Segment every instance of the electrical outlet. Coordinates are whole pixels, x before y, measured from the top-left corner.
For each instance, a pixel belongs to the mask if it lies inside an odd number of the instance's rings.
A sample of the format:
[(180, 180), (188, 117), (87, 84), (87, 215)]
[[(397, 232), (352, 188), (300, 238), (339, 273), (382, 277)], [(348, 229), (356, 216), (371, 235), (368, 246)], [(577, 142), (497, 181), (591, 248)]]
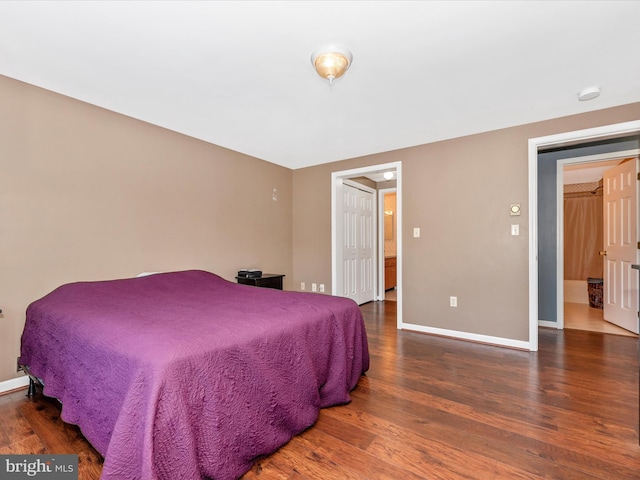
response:
[(300, 287), (300, 288), (303, 292), (306, 288), (305, 282), (301, 282)]
[(450, 296), (450, 307), (457, 307), (457, 297), (455, 296)]
[(317, 292), (317, 285), (316, 283), (312, 283), (312, 288), (311, 286), (312, 292)]
[(319, 292), (324, 293), (325, 291), (325, 286), (324, 284), (320, 284), (319, 287)]

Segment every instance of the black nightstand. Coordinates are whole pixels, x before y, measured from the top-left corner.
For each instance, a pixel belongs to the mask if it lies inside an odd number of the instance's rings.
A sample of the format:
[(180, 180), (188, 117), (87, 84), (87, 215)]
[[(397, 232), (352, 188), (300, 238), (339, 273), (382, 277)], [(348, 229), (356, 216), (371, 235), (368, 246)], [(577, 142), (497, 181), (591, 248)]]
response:
[(283, 288), (283, 280), (284, 274), (264, 274), (260, 277), (253, 278), (241, 277), (236, 277), (237, 283), (247, 285), (249, 285), (266, 288), (270, 288), (282, 290)]

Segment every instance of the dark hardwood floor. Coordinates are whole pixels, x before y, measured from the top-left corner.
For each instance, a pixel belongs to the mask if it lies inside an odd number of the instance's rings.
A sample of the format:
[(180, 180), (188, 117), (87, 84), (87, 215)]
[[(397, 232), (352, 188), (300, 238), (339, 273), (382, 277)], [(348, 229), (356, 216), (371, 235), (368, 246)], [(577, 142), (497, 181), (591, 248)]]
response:
[[(638, 338), (574, 330), (540, 329), (539, 352), (532, 353), (409, 332), (398, 332), (395, 327), (395, 302), (375, 302), (363, 306), (370, 344), (371, 368), (352, 393), (352, 403), (322, 410), (317, 424), (271, 455), (259, 461), (243, 480), (278, 479), (395, 479), (640, 479), (640, 448), (638, 444)], [(98, 480), (102, 460), (75, 428), (61, 422), (57, 404), (39, 396), (32, 402), (22, 390), (0, 397), (0, 453), (80, 453), (80, 480)]]

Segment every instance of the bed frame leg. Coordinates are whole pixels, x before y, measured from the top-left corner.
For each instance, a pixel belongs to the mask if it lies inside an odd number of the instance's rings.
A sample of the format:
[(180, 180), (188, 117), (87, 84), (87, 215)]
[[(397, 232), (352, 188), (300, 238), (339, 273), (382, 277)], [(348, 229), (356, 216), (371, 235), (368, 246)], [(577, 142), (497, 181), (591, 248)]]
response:
[(29, 381), (29, 385), (27, 393), (27, 397), (31, 397), (36, 394), (36, 385), (33, 379), (30, 376)]

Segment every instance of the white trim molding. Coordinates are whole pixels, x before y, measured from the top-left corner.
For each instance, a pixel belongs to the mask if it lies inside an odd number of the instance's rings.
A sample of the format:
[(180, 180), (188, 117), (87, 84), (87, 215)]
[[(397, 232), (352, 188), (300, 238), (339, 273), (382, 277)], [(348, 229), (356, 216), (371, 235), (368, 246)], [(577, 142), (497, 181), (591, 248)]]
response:
[(540, 327), (544, 327), (554, 329), (562, 329), (562, 326), (558, 323), (560, 322), (555, 322), (544, 320), (539, 320), (538, 322), (538, 326)]
[(12, 379), (0, 382), (0, 395), (11, 391), (25, 387), (29, 385), (29, 377), (25, 375), (26, 376), (19, 377)]
[(502, 346), (517, 349), (526, 350), (530, 350), (529, 342), (505, 338), (465, 332), (425, 326), (421, 325), (407, 324), (403, 324), (403, 329), (413, 331), (447, 337), (460, 340), (472, 341), (478, 343)]

